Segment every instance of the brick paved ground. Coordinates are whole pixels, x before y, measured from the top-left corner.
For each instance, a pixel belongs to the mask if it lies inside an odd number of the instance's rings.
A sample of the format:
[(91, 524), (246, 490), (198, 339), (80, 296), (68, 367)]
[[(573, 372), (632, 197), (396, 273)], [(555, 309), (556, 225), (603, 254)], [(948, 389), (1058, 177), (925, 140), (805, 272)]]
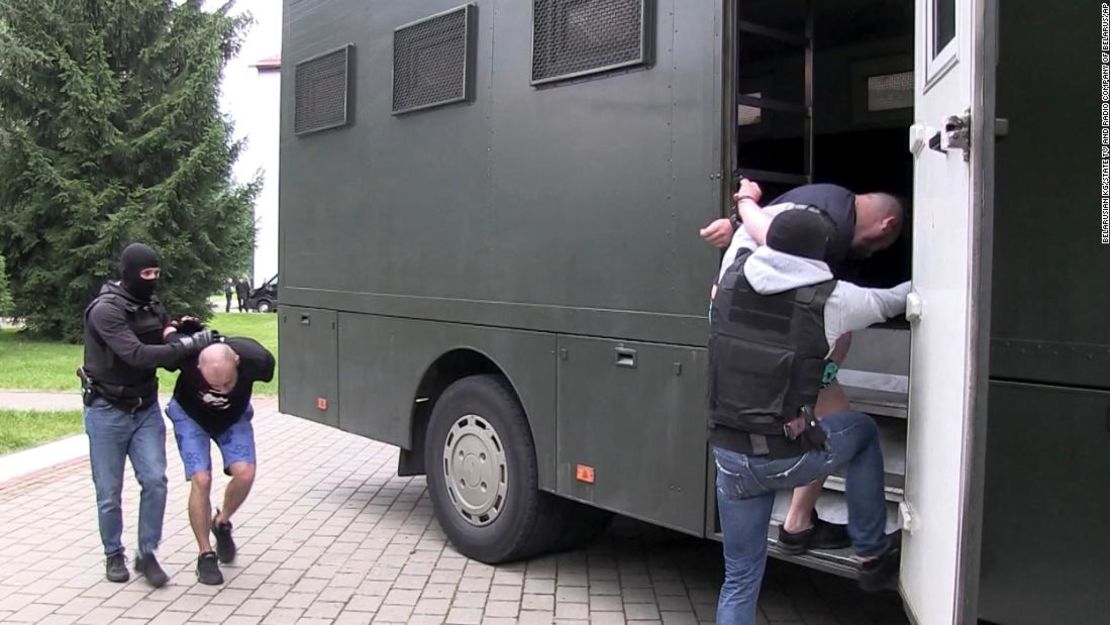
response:
[[(589, 549), (496, 568), (465, 560), (448, 546), (432, 515), (422, 478), (396, 477), (396, 449), (275, 412), (274, 400), (259, 403), (256, 428), (260, 452), (259, 477), (250, 499), (235, 521), (240, 554), (236, 564), (223, 567), (227, 583), (220, 588), (197, 585), (194, 572), (196, 551), (185, 513), (187, 487), (172, 439), (168, 447), (170, 492), (161, 557), (173, 579), (167, 587), (153, 591), (137, 578), (124, 586), (105, 582), (87, 459), (79, 459), (0, 485), (0, 622), (71, 623), (444, 623), (711, 623), (721, 567), (719, 545), (623, 520)], [(777, 624), (895, 625), (906, 622), (894, 595), (863, 595), (845, 580), (772, 561), (761, 601), (762, 620)], [(138, 487), (129, 477), (124, 495), (125, 543), (133, 549)]]

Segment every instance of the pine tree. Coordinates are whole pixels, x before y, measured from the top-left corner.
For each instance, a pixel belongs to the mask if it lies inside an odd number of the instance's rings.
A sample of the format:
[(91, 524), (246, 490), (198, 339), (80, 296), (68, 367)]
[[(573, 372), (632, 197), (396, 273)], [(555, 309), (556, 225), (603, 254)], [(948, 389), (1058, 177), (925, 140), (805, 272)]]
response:
[(163, 277), (158, 294), (171, 312), (208, 313), (207, 299), (224, 276), (242, 272), (254, 245), (252, 206), (259, 184), (237, 185), (230, 173), (241, 146), (233, 140), (231, 122), (218, 111), (219, 80), (225, 63), (236, 54), (249, 18), (230, 15), (230, 3), (207, 12), (198, 0), (23, 0), (0, 3), (0, 253), (7, 256), (15, 310), (37, 334), (78, 340), (84, 307), (105, 280), (115, 276), (119, 252), (133, 240), (150, 244), (162, 257)]
[(0, 254), (0, 317), (6, 317), (10, 315), (11, 303), (12, 305), (9, 289), (4, 257)]

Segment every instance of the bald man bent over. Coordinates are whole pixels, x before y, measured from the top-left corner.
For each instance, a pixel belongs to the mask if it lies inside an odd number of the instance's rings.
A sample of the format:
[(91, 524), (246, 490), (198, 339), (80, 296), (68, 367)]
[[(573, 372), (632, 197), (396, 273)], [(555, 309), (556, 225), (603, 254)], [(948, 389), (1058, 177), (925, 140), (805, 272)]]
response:
[[(172, 422), (176, 441), (191, 488), (188, 506), (189, 517), (199, 548), (197, 568), (198, 582), (211, 585), (223, 584), (218, 562), (228, 563), (235, 559), (236, 549), (232, 536), (231, 518), (244, 502), (254, 482), (256, 459), (252, 424), (253, 410), (250, 402), (254, 381), (268, 382), (273, 378), (275, 363), (272, 354), (254, 340), (246, 338), (226, 338), (221, 342), (208, 346), (183, 366), (166, 412)], [(211, 514), (211, 443), (214, 439), (220, 451), (225, 473), (231, 477), (224, 494), (223, 506)], [(216, 536), (216, 551), (212, 550), (209, 532)]]

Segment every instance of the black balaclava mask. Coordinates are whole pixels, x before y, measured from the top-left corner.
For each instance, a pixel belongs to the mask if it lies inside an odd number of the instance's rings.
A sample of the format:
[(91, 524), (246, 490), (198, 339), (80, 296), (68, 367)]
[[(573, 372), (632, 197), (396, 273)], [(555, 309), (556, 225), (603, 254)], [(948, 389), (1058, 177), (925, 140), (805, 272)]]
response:
[(800, 209), (785, 210), (773, 218), (766, 235), (767, 246), (780, 252), (817, 260), (824, 260), (829, 242), (835, 233), (835, 227), (826, 215), (816, 210)]
[(120, 259), (120, 269), (121, 281), (125, 289), (132, 295), (143, 302), (150, 299), (159, 280), (144, 280), (139, 273), (144, 269), (161, 266), (156, 253), (147, 245), (139, 243), (134, 243), (127, 246), (122, 253)]

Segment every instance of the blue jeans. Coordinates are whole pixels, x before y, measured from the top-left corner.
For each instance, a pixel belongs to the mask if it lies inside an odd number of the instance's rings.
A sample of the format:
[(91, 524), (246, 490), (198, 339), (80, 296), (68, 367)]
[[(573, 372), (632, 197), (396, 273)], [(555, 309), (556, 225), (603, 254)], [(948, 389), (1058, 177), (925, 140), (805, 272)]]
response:
[(856, 411), (843, 411), (826, 416), (819, 422), (828, 434), (828, 450), (814, 450), (797, 457), (774, 459), (746, 455), (715, 447), (717, 503), (723, 537), (725, 562), (725, 580), (720, 592), (717, 613), (717, 625), (755, 625), (757, 602), (766, 563), (768, 529), (776, 491), (792, 489), (826, 477), (833, 472), (846, 467), (846, 497), (849, 511), (848, 532), (856, 553), (864, 557), (880, 554), (886, 547), (885, 529), (886, 517), (882, 452), (879, 446), (877, 426), (869, 416)]
[(160, 542), (167, 494), (165, 439), (166, 429), (157, 400), (147, 408), (131, 413), (113, 406), (102, 399), (97, 399), (84, 410), (85, 427), (90, 443), (90, 460), (97, 501), (99, 528), (105, 554), (109, 556), (122, 553), (124, 549), (121, 539), (123, 525), (121, 499), (126, 458), (130, 458), (136, 478), (141, 487), (138, 533), (139, 554), (153, 553)]

